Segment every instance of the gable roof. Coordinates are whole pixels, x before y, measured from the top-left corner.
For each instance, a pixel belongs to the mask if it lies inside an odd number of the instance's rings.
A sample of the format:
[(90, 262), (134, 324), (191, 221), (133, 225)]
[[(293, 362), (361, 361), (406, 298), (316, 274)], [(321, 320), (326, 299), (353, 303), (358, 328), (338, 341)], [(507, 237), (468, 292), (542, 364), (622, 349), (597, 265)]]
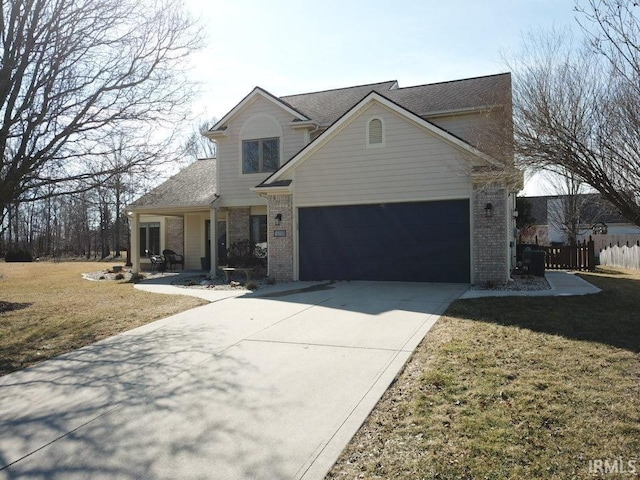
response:
[(292, 106), (260, 87), (256, 87), (247, 95), (231, 110), (212, 127), (209, 130), (209, 132), (215, 132), (225, 125), (227, 121), (246, 105), (252, 101), (256, 96), (260, 96), (264, 98), (289, 112), (296, 120), (303, 121), (309, 120), (311, 119), (299, 111), (298, 111)]
[(365, 96), (372, 91), (383, 92), (387, 92), (394, 88), (397, 88), (397, 81), (389, 81), (323, 91), (279, 97), (280, 99), (303, 113), (309, 118), (314, 120), (321, 125), (328, 125), (334, 122), (357, 103)]
[(311, 121), (323, 127), (327, 127), (335, 122), (370, 92), (377, 92), (419, 116), (425, 116), (481, 109), (499, 105), (509, 105), (511, 101), (511, 77), (510, 72), (492, 75), (407, 87), (400, 88), (395, 80), (321, 91), (276, 97), (261, 87), (256, 87), (208, 131), (211, 136), (221, 132), (228, 121), (257, 95), (261, 96), (289, 112), (293, 118), (293, 123)]
[(511, 77), (510, 72), (492, 75), (400, 88), (397, 81), (390, 81), (345, 88), (280, 97), (280, 99), (319, 124), (326, 126), (331, 124), (343, 115), (370, 92), (375, 91), (419, 116), (425, 116), (448, 112), (457, 112), (510, 104), (511, 88)]
[(310, 143), (303, 148), (287, 162), (255, 188), (265, 188), (273, 186), (277, 182), (282, 180), (282, 176), (293, 169), (313, 152), (340, 131), (341, 126), (355, 116), (367, 104), (375, 101), (403, 116), (410, 121), (438, 136), (459, 149), (481, 159), (489, 166), (503, 167), (503, 164), (477, 149), (468, 143), (444, 129), (425, 119), (379, 93), (372, 91), (361, 100)]
[(210, 205), (216, 197), (217, 188), (216, 183), (216, 158), (198, 160), (192, 163), (175, 175), (171, 177), (129, 205), (131, 210), (144, 209), (154, 209), (172, 207), (205, 207)]

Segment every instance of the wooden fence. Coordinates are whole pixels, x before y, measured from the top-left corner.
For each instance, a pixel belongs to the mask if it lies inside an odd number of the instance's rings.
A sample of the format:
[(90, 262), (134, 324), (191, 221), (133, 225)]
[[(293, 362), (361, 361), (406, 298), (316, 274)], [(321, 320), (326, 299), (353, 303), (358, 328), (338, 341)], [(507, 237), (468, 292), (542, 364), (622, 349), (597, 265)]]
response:
[(546, 252), (545, 259), (545, 269), (550, 270), (576, 270), (591, 271), (595, 270), (595, 250), (593, 240), (591, 238), (575, 246), (540, 246), (539, 248)]
[(635, 245), (629, 245), (629, 243), (621, 246), (617, 245), (611, 245), (605, 248), (600, 251), (600, 264), (604, 266), (612, 266), (629, 269), (640, 269), (640, 241), (637, 241)]

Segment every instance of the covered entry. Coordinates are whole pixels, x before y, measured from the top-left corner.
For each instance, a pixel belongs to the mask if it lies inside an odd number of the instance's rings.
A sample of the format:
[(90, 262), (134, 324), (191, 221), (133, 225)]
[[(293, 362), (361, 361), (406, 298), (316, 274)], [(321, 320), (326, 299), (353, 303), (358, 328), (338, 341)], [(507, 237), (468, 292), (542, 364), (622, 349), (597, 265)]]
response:
[(470, 242), (469, 199), (441, 201), (299, 208), (299, 263), (301, 280), (368, 280), (446, 282), (457, 282), (466, 283), (470, 281)]

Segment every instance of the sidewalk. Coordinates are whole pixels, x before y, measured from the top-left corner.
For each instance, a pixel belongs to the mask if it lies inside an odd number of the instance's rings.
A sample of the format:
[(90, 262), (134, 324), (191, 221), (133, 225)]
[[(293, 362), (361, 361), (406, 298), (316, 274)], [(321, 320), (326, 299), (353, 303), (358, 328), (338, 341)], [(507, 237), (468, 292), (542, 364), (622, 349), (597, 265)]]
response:
[(535, 290), (531, 291), (523, 290), (477, 290), (469, 289), (459, 298), (466, 299), (490, 297), (535, 296), (566, 296), (583, 295), (599, 293), (601, 290), (573, 273), (565, 271), (549, 271), (545, 273), (545, 277), (551, 288), (547, 290)]

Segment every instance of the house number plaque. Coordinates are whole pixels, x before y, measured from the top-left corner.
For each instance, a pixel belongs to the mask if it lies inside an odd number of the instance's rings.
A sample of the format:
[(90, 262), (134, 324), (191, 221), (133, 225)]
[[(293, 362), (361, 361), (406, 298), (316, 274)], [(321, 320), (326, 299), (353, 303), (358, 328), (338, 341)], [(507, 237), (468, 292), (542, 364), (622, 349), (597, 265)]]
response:
[(286, 230), (274, 230), (274, 237), (286, 237)]

